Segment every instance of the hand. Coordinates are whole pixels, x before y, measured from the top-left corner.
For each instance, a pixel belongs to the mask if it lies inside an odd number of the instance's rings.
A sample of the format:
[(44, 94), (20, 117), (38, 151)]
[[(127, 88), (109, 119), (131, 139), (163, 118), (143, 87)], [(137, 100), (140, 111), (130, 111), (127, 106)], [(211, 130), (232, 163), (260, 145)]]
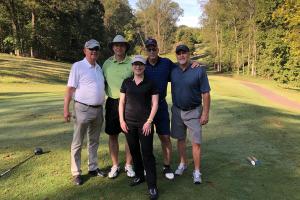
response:
[(200, 118), (200, 124), (203, 125), (207, 124), (209, 120), (209, 119), (208, 115), (204, 114), (202, 114)]
[(70, 122), (71, 116), (72, 116), (70, 112), (68, 111), (64, 111), (64, 118), (65, 122)]
[(200, 67), (201, 67), (201, 63), (200, 63), (196, 61), (192, 61), (191, 67), (193, 68)]
[(143, 133), (146, 137), (147, 136), (151, 133), (151, 123), (147, 121), (143, 126)]
[(128, 133), (128, 127), (125, 121), (121, 121), (120, 124), (121, 127), (124, 132), (124, 133)]

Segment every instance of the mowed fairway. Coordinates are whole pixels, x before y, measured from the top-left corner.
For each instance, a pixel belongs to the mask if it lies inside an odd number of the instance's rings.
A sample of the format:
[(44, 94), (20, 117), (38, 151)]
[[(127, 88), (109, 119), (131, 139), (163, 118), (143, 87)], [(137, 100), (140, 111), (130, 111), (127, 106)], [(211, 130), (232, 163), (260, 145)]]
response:
[[(202, 163), (203, 185), (194, 185), (192, 181), (192, 159), (189, 142), (189, 167), (187, 172), (173, 181), (166, 180), (161, 174), (162, 158), (160, 143), (156, 137), (154, 146), (157, 160), (158, 184), (161, 200), (204, 199), (300, 199), (300, 111), (287, 109), (268, 100), (244, 85), (238, 80), (221, 76), (209, 75), (212, 91), (212, 101), (209, 124), (204, 127), (202, 151)], [(34, 157), (4, 176), (0, 178), (0, 199), (70, 199), (131, 200), (147, 199), (146, 184), (134, 187), (127, 186), (130, 179), (123, 173), (116, 179), (101, 178), (84, 176), (85, 183), (81, 186), (73, 186), (70, 171), (70, 145), (72, 138), (72, 123), (68, 124), (63, 122), (63, 97), (68, 74), (71, 65), (57, 62), (11, 57), (0, 53), (0, 173), (4, 171), (32, 154), (35, 147), (42, 147), (44, 151), (51, 151), (42, 155)], [(99, 152), (99, 166), (106, 169), (111, 165), (107, 144), (108, 136), (102, 131)], [(254, 154), (261, 161), (261, 165), (254, 167), (247, 162), (246, 157)], [(86, 149), (82, 149), (82, 164), (83, 174), (87, 175), (87, 162)], [(124, 136), (120, 135), (121, 165), (124, 166)], [(285, 96), (290, 95), (300, 103), (300, 94), (294, 91), (285, 90)], [(177, 160), (176, 144), (173, 139), (173, 170), (177, 165)], [(167, 99), (171, 105), (170, 93)], [(280, 94), (280, 90), (272, 90)]]

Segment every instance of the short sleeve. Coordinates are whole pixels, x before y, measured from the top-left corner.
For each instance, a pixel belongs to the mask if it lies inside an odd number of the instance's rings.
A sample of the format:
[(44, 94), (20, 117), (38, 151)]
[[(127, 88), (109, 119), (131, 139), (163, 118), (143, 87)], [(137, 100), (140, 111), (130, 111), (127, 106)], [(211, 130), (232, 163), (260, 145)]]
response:
[(74, 64), (73, 65), (70, 72), (68, 81), (67, 85), (68, 87), (72, 87), (76, 88), (78, 87), (79, 79), (79, 74), (77, 65), (76, 63)]
[(198, 69), (201, 69), (199, 76), (200, 74), (200, 87), (201, 93), (205, 93), (210, 91), (211, 90), (210, 87), (206, 71), (204, 67), (204, 66)]
[(126, 93), (127, 89), (127, 83), (126, 85), (127, 80), (126, 82), (127, 79), (125, 79), (122, 84), (120, 90), (121, 93)]
[(154, 83), (153, 81), (149, 82), (151, 83), (151, 95), (154, 95), (159, 94), (159, 90), (158, 89)]

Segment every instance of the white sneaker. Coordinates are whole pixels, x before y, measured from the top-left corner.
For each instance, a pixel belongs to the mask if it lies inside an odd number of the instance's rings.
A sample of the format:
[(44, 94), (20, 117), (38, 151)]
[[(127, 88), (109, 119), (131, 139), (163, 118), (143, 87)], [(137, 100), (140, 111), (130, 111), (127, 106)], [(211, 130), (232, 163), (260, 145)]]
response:
[(116, 178), (118, 175), (120, 171), (120, 167), (118, 166), (113, 166), (112, 165), (111, 170), (108, 174), (108, 177), (111, 178)]
[(202, 175), (199, 171), (194, 171), (193, 174), (193, 180), (194, 184), (201, 184), (202, 182), (201, 174)]
[(135, 176), (135, 173), (133, 169), (132, 165), (125, 165), (125, 171), (127, 174), (127, 176), (131, 178)]
[(181, 163), (180, 164), (176, 170), (175, 172), (176, 173), (174, 174), (179, 176), (183, 174), (183, 173), (187, 168), (187, 166), (185, 164)]
[(174, 174), (171, 168), (169, 167), (163, 167), (163, 173), (168, 180), (173, 180), (174, 178)]

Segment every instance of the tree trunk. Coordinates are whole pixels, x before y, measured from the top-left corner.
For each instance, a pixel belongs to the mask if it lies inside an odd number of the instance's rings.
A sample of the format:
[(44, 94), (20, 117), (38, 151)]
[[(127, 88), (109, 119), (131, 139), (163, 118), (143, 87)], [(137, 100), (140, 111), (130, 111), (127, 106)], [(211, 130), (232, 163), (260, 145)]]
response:
[(31, 36), (31, 40), (30, 55), (32, 57), (34, 57), (33, 48), (33, 44), (35, 41), (35, 16), (34, 9), (32, 9), (31, 15), (32, 13), (31, 25), (32, 31)]
[(237, 72), (238, 76), (239, 74), (239, 56), (238, 45), (237, 30), (235, 23), (234, 25), (234, 29), (235, 37), (235, 41), (236, 55), (236, 65), (235, 63)]
[(245, 70), (244, 59), (244, 51), (243, 42), (242, 44), (242, 48), (241, 46), (242, 50), (241, 48), (242, 52), (241, 58), (242, 66), (242, 70), (243, 76), (245, 74)]
[(215, 28), (216, 42), (216, 55), (215, 62), (217, 66), (216, 65), (217, 71), (217, 72), (221, 72), (219, 70), (219, 43), (218, 28), (218, 21), (216, 20), (215, 24)]

